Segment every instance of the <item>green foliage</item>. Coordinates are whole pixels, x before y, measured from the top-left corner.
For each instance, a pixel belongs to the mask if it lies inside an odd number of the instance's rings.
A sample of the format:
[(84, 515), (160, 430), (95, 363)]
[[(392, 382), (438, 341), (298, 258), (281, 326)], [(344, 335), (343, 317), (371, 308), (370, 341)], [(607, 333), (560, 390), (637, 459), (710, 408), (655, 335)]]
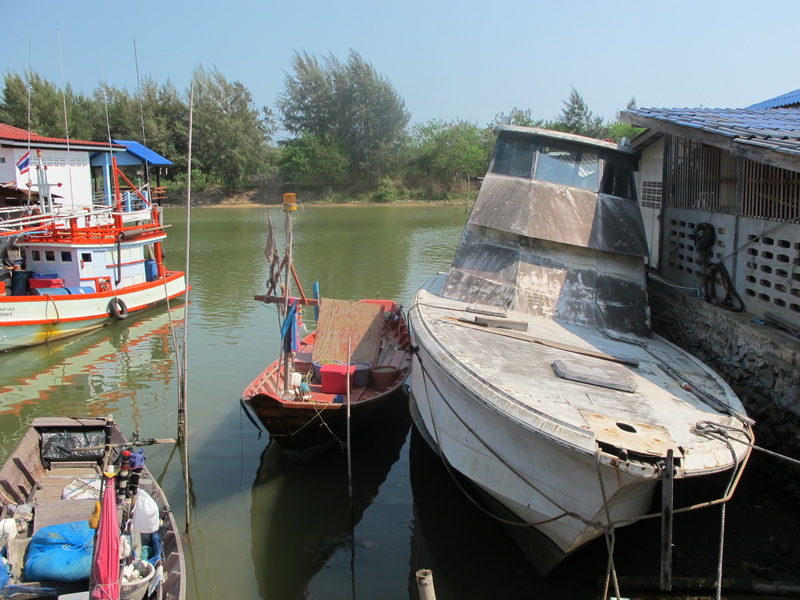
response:
[(484, 175), (488, 167), (493, 143), (491, 131), (487, 128), (481, 128), (470, 122), (459, 120), (448, 122), (433, 120), (425, 124), (416, 126), (413, 131), (412, 138), (416, 153), (415, 161), (418, 170), (425, 175), (450, 182), (473, 180)]
[(349, 167), (349, 182), (372, 185), (382, 176), (389, 172), (404, 137), (404, 130), (410, 118), (403, 101), (388, 80), (378, 74), (372, 65), (365, 61), (358, 53), (351, 51), (347, 62), (342, 62), (332, 55), (321, 60), (312, 55), (296, 53), (293, 59), (293, 75), (287, 74), (283, 91), (276, 104), (282, 116), (283, 128), (298, 136), (311, 135), (322, 143), (335, 146), (347, 159)]
[(393, 180), (389, 177), (383, 177), (378, 181), (377, 190), (375, 194), (375, 201), (381, 203), (386, 203), (394, 201), (398, 198), (398, 190)]
[(215, 174), (230, 191), (243, 187), (256, 175), (261, 173), (267, 166), (267, 145), (271, 131), (269, 122), (255, 106), (249, 91), (240, 82), (230, 82), (216, 69), (207, 70), (200, 66), (195, 71), (193, 77), (194, 98), (193, 149), (193, 159), (201, 171)]
[(528, 127), (537, 127), (542, 128), (547, 126), (546, 120), (538, 119), (539, 120), (533, 118), (531, 109), (521, 109), (515, 106), (510, 111), (508, 115), (502, 113), (495, 116), (495, 123), (500, 123), (510, 125)]
[[(279, 174), (283, 182), (324, 192), (324, 198), (361, 198), (380, 202), (429, 199), (452, 200), (460, 195), (474, 193), (473, 181), (486, 173), (493, 143), (492, 126), (482, 127), (457, 119), (449, 122), (437, 119), (407, 129), (410, 116), (402, 99), (389, 81), (353, 50), (344, 62), (331, 55), (321, 58), (303, 52), (295, 54), (276, 105), (280, 121), (269, 107), (256, 107), (249, 91), (240, 82), (229, 82), (219, 71), (198, 66), (193, 75), (193, 187), (201, 190), (210, 186), (232, 190), (275, 182)], [(88, 95), (51, 83), (33, 71), (19, 75), (9, 71), (3, 76), (0, 121), (47, 136), (83, 140), (136, 139), (175, 163), (169, 175), (174, 181), (171, 200), (185, 193), (189, 129), (189, 93), (181, 94), (169, 80), (161, 86), (148, 76), (132, 91), (102, 82)], [(557, 121), (536, 120), (530, 108), (513, 107), (508, 113), (495, 116), (495, 123), (554, 129), (618, 141), (634, 137), (643, 130), (617, 120), (607, 124), (592, 114), (581, 95), (573, 88)], [(279, 124), (294, 137), (273, 146), (273, 138)], [(630, 99), (627, 109), (636, 107), (635, 99)]]
[(564, 102), (564, 107), (559, 118), (555, 124), (559, 130), (589, 137), (602, 138), (606, 136), (606, 130), (604, 126), (602, 117), (598, 117), (594, 116), (587, 106), (581, 95), (572, 87), (569, 99)]
[[(608, 126), (607, 131), (608, 137), (618, 143), (627, 138), (629, 141), (645, 130), (645, 128), (637, 127), (625, 122), (621, 122), (619, 112), (615, 121)], [(636, 100), (634, 96), (628, 103), (625, 110), (630, 110), (636, 108)]]
[(325, 144), (318, 138), (309, 134), (283, 143), (278, 161), (278, 165), (282, 179), (287, 182), (311, 187), (340, 186), (346, 183), (349, 172), (349, 163), (347, 158), (335, 144), (331, 145)]

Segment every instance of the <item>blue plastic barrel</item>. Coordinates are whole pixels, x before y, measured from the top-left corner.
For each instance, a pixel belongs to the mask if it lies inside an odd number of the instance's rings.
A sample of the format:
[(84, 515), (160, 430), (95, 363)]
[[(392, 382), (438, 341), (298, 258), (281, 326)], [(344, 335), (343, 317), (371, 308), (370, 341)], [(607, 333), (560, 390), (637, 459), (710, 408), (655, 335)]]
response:
[(41, 296), (48, 295), (52, 296), (59, 295), (68, 295), (69, 293), (68, 288), (60, 287), (53, 287), (51, 288), (37, 288), (30, 290), (30, 295), (36, 295)]
[(155, 280), (158, 274), (156, 260), (146, 260), (144, 264), (145, 270), (146, 281), (150, 282)]
[(18, 296), (28, 295), (30, 290), (29, 285), (29, 281), (33, 274), (33, 272), (29, 271), (14, 270), (11, 274), (11, 295)]
[(94, 289), (89, 286), (80, 286), (78, 287), (69, 287), (65, 288), (69, 294), (74, 295), (83, 294), (94, 293)]

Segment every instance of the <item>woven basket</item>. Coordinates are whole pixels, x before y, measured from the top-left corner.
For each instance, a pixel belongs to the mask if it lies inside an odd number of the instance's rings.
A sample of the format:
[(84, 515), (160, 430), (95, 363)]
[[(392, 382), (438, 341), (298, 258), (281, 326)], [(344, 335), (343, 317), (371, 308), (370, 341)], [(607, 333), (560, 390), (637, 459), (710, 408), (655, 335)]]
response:
[(146, 574), (141, 578), (137, 580), (129, 582), (120, 582), (120, 600), (142, 600), (146, 594), (149, 584), (155, 573), (155, 569), (153, 565), (143, 560), (142, 564), (146, 565)]

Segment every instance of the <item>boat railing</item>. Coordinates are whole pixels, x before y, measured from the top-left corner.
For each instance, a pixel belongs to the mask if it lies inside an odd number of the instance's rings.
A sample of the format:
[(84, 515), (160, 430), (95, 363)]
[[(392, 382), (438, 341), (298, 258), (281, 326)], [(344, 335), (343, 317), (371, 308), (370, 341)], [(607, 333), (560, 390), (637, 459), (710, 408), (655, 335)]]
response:
[[(151, 196), (147, 185), (137, 189), (120, 189), (120, 212), (135, 212), (145, 210), (152, 206)], [(108, 196), (103, 193), (98, 193), (94, 195), (93, 206), (98, 209), (103, 207), (108, 208), (112, 208), (115, 202), (109, 200)]]
[[(91, 208), (85, 208), (48, 214), (33, 214), (4, 221), (0, 220), (0, 237), (25, 234), (30, 235), (44, 235), (53, 239), (70, 237), (83, 240), (106, 238), (120, 234), (114, 220), (118, 217), (125, 223), (140, 223), (137, 225), (124, 228), (126, 232), (139, 234), (163, 229), (154, 221), (151, 207), (132, 212), (116, 212), (107, 206)], [(74, 222), (78, 227), (73, 227)]]

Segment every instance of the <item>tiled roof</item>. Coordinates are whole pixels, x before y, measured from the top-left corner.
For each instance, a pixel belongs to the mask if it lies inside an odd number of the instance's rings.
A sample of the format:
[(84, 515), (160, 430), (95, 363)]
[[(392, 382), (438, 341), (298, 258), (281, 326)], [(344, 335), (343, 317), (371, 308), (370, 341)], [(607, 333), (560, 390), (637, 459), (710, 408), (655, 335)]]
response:
[(621, 113), (621, 119), (634, 125), (685, 137), (727, 150), (732, 154), (800, 172), (800, 108), (754, 108), (736, 109), (636, 108)]
[(791, 105), (800, 104), (800, 89), (798, 89), (764, 101), (749, 106), (748, 108), (776, 108), (785, 107)]
[(99, 142), (57, 138), (41, 136), (32, 132), (30, 134), (27, 130), (2, 123), (0, 123), (0, 144), (4, 141), (17, 142), (22, 142), (26, 143), (30, 140), (32, 145), (42, 144), (71, 145), (103, 147), (110, 148), (110, 145), (106, 142)]

